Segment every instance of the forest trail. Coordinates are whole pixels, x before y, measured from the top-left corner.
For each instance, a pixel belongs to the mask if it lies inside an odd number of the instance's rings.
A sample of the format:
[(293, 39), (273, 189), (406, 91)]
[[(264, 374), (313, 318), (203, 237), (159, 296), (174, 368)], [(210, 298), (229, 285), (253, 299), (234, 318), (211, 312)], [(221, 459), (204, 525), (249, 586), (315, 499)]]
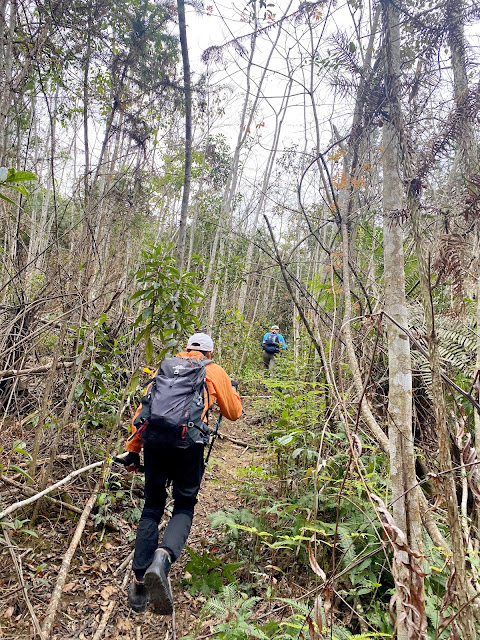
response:
[[(101, 524), (94, 528), (90, 523), (86, 528), (72, 563), (51, 637), (56, 640), (98, 640), (105, 638), (119, 640), (182, 638), (195, 630), (201, 609), (206, 599), (198, 594), (192, 597), (182, 583), (185, 577), (185, 566), (190, 557), (185, 550), (172, 568), (171, 579), (175, 603), (175, 635), (172, 635), (172, 618), (148, 613), (136, 614), (127, 606), (127, 591), (131, 576), (131, 558), (136, 527), (120, 518), (120, 531), (110, 531)], [(198, 554), (206, 552), (214, 558), (221, 530), (211, 530), (208, 515), (230, 506), (239, 507), (243, 503), (235, 485), (236, 471), (259, 461), (259, 454), (252, 448), (236, 444), (220, 436), (215, 442), (200, 494), (193, 526), (187, 544)], [(17, 553), (22, 560), (23, 574), (29, 597), (37, 617), (41, 623), (51, 595), (62, 559), (76, 526), (75, 521), (51, 513), (36, 527), (41, 537), (22, 539)], [(4, 551), (0, 558), (0, 638), (7, 640), (32, 638), (31, 620), (22, 591), (18, 589), (18, 578), (14, 571), (10, 556)], [(248, 403), (242, 419), (234, 423), (223, 419), (220, 432), (236, 440), (253, 444)], [(88, 498), (85, 478), (68, 489), (75, 503), (81, 506)], [(207, 638), (212, 635), (211, 620), (201, 630), (200, 636)], [(138, 497), (131, 484), (130, 497), (138, 505)], [(12, 502), (12, 497), (3, 492), (3, 505)], [(114, 514), (121, 518), (122, 509)]]

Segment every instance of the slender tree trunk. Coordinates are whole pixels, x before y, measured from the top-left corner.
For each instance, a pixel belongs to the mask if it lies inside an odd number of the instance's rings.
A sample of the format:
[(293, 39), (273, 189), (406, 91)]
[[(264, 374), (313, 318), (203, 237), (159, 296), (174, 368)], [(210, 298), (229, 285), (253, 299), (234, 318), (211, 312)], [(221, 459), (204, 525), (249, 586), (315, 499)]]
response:
[[(474, 121), (474, 116), (470, 106), (468, 80), (466, 68), (466, 58), (464, 28), (464, 21), (465, 3), (461, 0), (448, 0), (446, 4), (445, 22), (447, 29), (448, 42), (451, 52), (452, 67), (454, 82), (454, 94), (458, 123), (456, 129), (457, 134), (456, 138), (457, 146), (455, 158), (451, 172), (450, 186), (461, 181), (461, 187), (465, 188), (465, 179), (470, 179), (475, 167), (476, 155)], [(477, 333), (476, 366), (477, 376), (480, 369), (480, 271), (477, 267)], [(475, 411), (475, 446), (480, 457), (480, 416)], [(480, 249), (480, 222), (476, 220), (476, 255)]]
[[(252, 236), (255, 236), (260, 215), (262, 215), (267, 191), (271, 176), (274, 166), (281, 134), (283, 122), (287, 111), (293, 80), (289, 81), (278, 114), (276, 114), (276, 122), (274, 138), (261, 186), (258, 203), (255, 209), (254, 220), (251, 230)], [(244, 269), (247, 275), (240, 289), (238, 304), (238, 310), (243, 315), (245, 306), (251, 270), (253, 251), (253, 242), (248, 243)], [(280, 35), (280, 29), (275, 44), (275, 47), (277, 43)]]
[(462, 182), (468, 177), (475, 165), (476, 153), (474, 124), (475, 120), (470, 103), (468, 81), (466, 66), (466, 56), (464, 31), (465, 13), (465, 5), (464, 0), (447, 0), (446, 5), (445, 23), (447, 30), (448, 43), (451, 51), (451, 57), (454, 85), (454, 95), (457, 114), (456, 138), (457, 144), (455, 159), (451, 173), (457, 182), (459, 177)]
[[(204, 287), (205, 291), (209, 292), (212, 275), (215, 266), (216, 251), (221, 237), (232, 213), (232, 204), (237, 188), (239, 173), (241, 152), (245, 145), (249, 135), (251, 126), (258, 107), (270, 62), (276, 48), (281, 31), (280, 29), (266, 59), (262, 61), (262, 72), (260, 78), (256, 84), (256, 91), (252, 99), (252, 71), (254, 67), (253, 60), (256, 52), (257, 28), (256, 2), (252, 3), (254, 29), (251, 41), (249, 57), (245, 71), (246, 77), (246, 89), (240, 119), (237, 140), (233, 155), (232, 163), (222, 200), (221, 213), (214, 240)], [(291, 5), (290, 1), (284, 14), (288, 12)]]
[(85, 56), (85, 60), (83, 84), (83, 127), (84, 149), (84, 160), (85, 164), (84, 177), (84, 202), (85, 214), (89, 215), (89, 203), (90, 161), (88, 125), (89, 113), (89, 73), (91, 57), (91, 27), (89, 18), (88, 25), (87, 44)]
[[(423, 239), (421, 211), (418, 189), (414, 180), (402, 124), (399, 97), (397, 92), (396, 101), (398, 106), (395, 121), (396, 128), (402, 137), (401, 142), (405, 180), (409, 186), (407, 194), (407, 208), (413, 229), (417, 256), (422, 303), (424, 309), (429, 355), (429, 363), (432, 377), (431, 390), (437, 431), (439, 454), (439, 469), (442, 474), (441, 478), (443, 494), (447, 507), (448, 525), (451, 538), (452, 556), (455, 574), (454, 594), (457, 607), (457, 621), (462, 631), (465, 640), (473, 640), (476, 636), (472, 604), (469, 599), (470, 584), (465, 561), (465, 547), (463, 538), (456, 492), (455, 478), (451, 471), (452, 463), (450, 448), (450, 440), (445, 393), (441, 376), (442, 368), (437, 335), (436, 334), (434, 313), (430, 282), (430, 258)], [(386, 17), (394, 24), (398, 24), (397, 10), (389, 0), (384, 0)]]
[[(390, 119), (383, 125), (383, 167), (384, 253), (385, 309), (391, 317), (403, 327), (408, 328), (408, 320), (405, 290), (403, 231), (400, 220), (404, 203), (401, 173), (401, 146), (400, 142), (401, 110), (399, 95), (400, 69), (400, 29), (398, 8), (389, 0), (383, 2), (386, 104)], [(393, 515), (396, 523), (405, 534), (410, 548), (416, 552), (421, 552), (421, 522), (417, 497), (417, 492), (413, 489), (416, 485), (414, 438), (412, 426), (412, 376), (410, 346), (407, 336), (393, 323), (387, 322), (389, 377), (389, 398), (388, 409), (389, 417), (390, 475), (392, 486)], [(396, 569), (397, 636), (399, 640), (409, 640), (413, 637), (423, 639), (426, 633), (425, 594), (423, 580), (412, 570), (408, 554), (402, 551), (395, 559)], [(401, 596), (406, 584), (411, 594), (415, 594), (416, 607), (405, 609), (405, 598)], [(418, 633), (413, 636), (409, 632), (418, 624)]]
[(190, 66), (188, 50), (184, 0), (177, 0), (177, 5), (181, 48), (183, 65), (184, 83), (185, 127), (185, 154), (184, 179), (177, 248), (177, 267), (181, 271), (184, 265), (186, 238), (186, 230), (191, 179), (192, 157), (192, 100)]
[[(0, 32), (2, 35), (0, 49), (0, 166), (2, 166), (7, 162), (6, 153), (8, 146), (8, 137), (7, 118), (11, 100), (13, 85), (13, 44), (16, 21), (16, 4), (15, 0), (8, 2), (2, 0), (0, 7)], [(9, 13), (8, 22), (6, 15), (8, 7)]]
[(196, 196), (196, 201), (193, 210), (193, 217), (190, 231), (188, 255), (186, 271), (189, 272), (190, 270), (194, 244), (196, 227), (198, 216), (201, 205), (201, 196), (202, 196), (205, 174), (206, 155), (208, 140), (208, 132), (207, 134), (202, 164), (201, 174), (198, 189)]
[(417, 199), (418, 195), (411, 186), (408, 197), (408, 209), (414, 231), (423, 306), (424, 307), (429, 354), (429, 362), (432, 376), (431, 389), (437, 432), (439, 455), (438, 459), (440, 472), (442, 472), (442, 486), (444, 498), (447, 506), (448, 522), (451, 539), (453, 562), (455, 569), (456, 586), (455, 590), (457, 609), (458, 623), (463, 632), (465, 640), (474, 640), (476, 636), (472, 605), (469, 601), (469, 580), (465, 560), (465, 550), (456, 493), (455, 477), (451, 471), (453, 465), (450, 450), (450, 436), (447, 418), (447, 408), (443, 383), (441, 376), (442, 369), (437, 336), (435, 326), (430, 285), (429, 256), (422, 239), (420, 211)]
[(41, 443), (43, 438), (43, 433), (46, 421), (52, 391), (54, 383), (58, 375), (57, 364), (59, 361), (63, 348), (63, 344), (66, 336), (69, 319), (68, 314), (62, 324), (53, 356), (52, 364), (47, 376), (41, 404), (38, 416), (38, 421), (35, 432), (35, 436), (32, 451), (32, 455), (29, 467), (29, 475), (31, 479), (29, 482), (33, 482), (35, 476), (37, 461)]

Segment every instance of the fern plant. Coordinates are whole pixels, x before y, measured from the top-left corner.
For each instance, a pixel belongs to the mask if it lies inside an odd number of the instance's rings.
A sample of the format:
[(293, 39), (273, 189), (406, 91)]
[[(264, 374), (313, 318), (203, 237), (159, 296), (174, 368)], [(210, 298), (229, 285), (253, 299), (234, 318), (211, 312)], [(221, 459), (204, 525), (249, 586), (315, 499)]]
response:
[[(446, 374), (453, 379), (461, 386), (471, 383), (475, 370), (477, 339), (475, 324), (475, 317), (471, 314), (467, 313), (463, 319), (455, 319), (450, 315), (444, 315), (438, 314), (435, 319), (435, 328), (439, 344), (439, 351), (442, 361), (442, 366)], [(431, 374), (427, 358), (417, 349), (412, 349), (412, 361), (414, 369), (418, 372), (430, 396)], [(411, 311), (409, 320), (414, 331), (421, 336), (425, 333), (423, 314), (417, 307)], [(420, 338), (419, 342), (427, 349), (428, 345), (424, 339)]]
[(254, 608), (259, 599), (258, 597), (248, 597), (248, 595), (238, 590), (235, 584), (228, 584), (219, 595), (211, 598), (207, 601), (202, 610), (202, 617), (204, 620), (206, 616), (218, 618), (219, 622), (215, 626), (215, 637), (224, 640), (248, 640), (251, 638), (257, 638), (261, 640), (268, 640), (269, 637), (261, 630), (256, 622), (252, 620)]

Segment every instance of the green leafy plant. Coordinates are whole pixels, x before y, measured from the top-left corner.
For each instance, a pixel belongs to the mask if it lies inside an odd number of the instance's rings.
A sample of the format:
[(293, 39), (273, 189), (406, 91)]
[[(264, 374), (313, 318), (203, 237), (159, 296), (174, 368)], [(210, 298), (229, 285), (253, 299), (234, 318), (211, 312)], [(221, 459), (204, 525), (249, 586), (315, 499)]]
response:
[(157, 354), (157, 361), (161, 360), (169, 350), (174, 348), (182, 335), (193, 331), (198, 324), (196, 311), (203, 299), (204, 295), (202, 291), (193, 281), (195, 273), (180, 273), (176, 266), (175, 258), (171, 255), (172, 245), (165, 247), (158, 245), (150, 247), (142, 252), (143, 267), (136, 272), (135, 277), (141, 288), (133, 294), (132, 299), (139, 307), (139, 313), (133, 325), (141, 328), (136, 338), (137, 342), (144, 339), (147, 362), (152, 362), (154, 349), (151, 335), (156, 335), (160, 340), (163, 346)]
[(105, 525), (109, 523), (119, 524), (119, 514), (123, 519), (133, 523), (139, 522), (143, 505), (143, 500), (137, 505), (133, 504), (126, 486), (126, 480), (124, 475), (111, 471), (104, 489), (97, 497), (97, 512), (94, 518), (95, 525)]
[(252, 620), (254, 607), (261, 598), (255, 597), (250, 597), (245, 593), (239, 591), (235, 584), (228, 584), (222, 591), (220, 595), (211, 598), (207, 601), (202, 610), (203, 616), (214, 616), (222, 620), (215, 625), (216, 637), (222, 640), (248, 640), (251, 638), (258, 638), (262, 640), (268, 640), (268, 636), (263, 632), (256, 622)]
[(236, 584), (234, 573), (242, 566), (242, 562), (234, 563), (225, 563), (208, 553), (198, 554), (192, 548), (186, 547), (190, 558), (185, 567), (186, 572), (191, 576), (183, 582), (191, 594), (201, 593), (205, 595), (209, 595), (213, 592), (219, 592), (223, 589), (224, 583), (232, 584)]
[[(31, 456), (26, 448), (27, 446), (25, 442), (16, 439), (12, 446), (12, 453), (25, 457), (27, 461), (31, 461)], [(16, 464), (9, 464), (7, 468), (0, 462), (0, 473), (19, 473), (25, 477), (29, 480), (31, 480), (31, 478), (27, 471), (20, 466)], [(0, 454), (5, 450), (5, 446), (0, 446)]]
[[(13, 521), (4, 520), (1, 523), (2, 526), (8, 528), (13, 535), (22, 534), (33, 537), (38, 538), (38, 534), (36, 532), (25, 527), (25, 524), (29, 522), (29, 519), (17, 519), (17, 518)], [(5, 538), (0, 536), (0, 540), (3, 544), (7, 544)]]
[[(28, 197), (28, 191), (22, 183), (25, 182), (37, 180), (36, 174), (26, 171), (16, 171), (12, 168), (8, 169), (7, 167), (0, 167), (0, 187), (11, 189), (16, 191)], [(16, 203), (0, 191), (0, 199), (1, 199), (13, 205)]]
[(102, 313), (94, 325), (93, 335), (89, 327), (82, 327), (80, 331), (79, 352), (88, 349), (89, 357), (85, 359), (82, 373), (83, 377), (76, 388), (74, 398), (82, 408), (81, 423), (91, 427), (98, 427), (109, 421), (116, 415), (122, 394), (129, 375), (124, 365), (126, 350), (126, 345), (111, 335), (111, 331), (106, 314)]

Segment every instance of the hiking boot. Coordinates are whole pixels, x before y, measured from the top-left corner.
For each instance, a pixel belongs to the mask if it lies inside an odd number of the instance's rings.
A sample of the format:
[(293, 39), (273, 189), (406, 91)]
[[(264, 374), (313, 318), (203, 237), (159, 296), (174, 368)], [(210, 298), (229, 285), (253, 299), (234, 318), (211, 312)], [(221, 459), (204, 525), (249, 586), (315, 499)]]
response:
[(147, 606), (147, 591), (144, 582), (138, 582), (137, 580), (133, 580), (129, 587), (128, 596), (128, 603), (131, 608), (137, 613), (145, 611)]
[(168, 553), (162, 550), (156, 550), (154, 560), (145, 573), (145, 584), (148, 595), (148, 599), (152, 606), (153, 612), (157, 614), (170, 615), (173, 613), (173, 598), (168, 578), (168, 573), (170, 569), (171, 563), (170, 557)]

